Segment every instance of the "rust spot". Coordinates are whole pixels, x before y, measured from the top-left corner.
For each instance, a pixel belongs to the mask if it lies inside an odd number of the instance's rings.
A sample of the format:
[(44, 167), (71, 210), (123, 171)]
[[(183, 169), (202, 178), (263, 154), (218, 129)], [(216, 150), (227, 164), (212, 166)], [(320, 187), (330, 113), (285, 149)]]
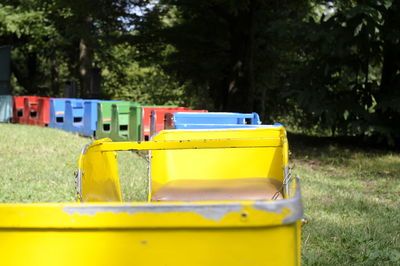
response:
[(247, 221), (248, 217), (248, 213), (246, 212), (242, 212), (240, 215), (242, 221)]

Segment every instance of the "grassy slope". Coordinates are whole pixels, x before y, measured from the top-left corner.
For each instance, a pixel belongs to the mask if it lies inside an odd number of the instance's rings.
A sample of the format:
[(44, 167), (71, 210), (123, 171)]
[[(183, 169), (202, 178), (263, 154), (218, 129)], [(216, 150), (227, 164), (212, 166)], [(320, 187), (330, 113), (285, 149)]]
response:
[[(299, 139), (293, 136), (289, 138), (292, 154), (293, 174), (302, 178), (302, 187), (305, 209), (305, 216), (310, 220), (310, 224), (304, 226), (303, 237), (303, 261), (305, 265), (400, 265), (400, 155), (388, 152), (362, 150), (358, 148), (348, 148), (320, 141)], [(0, 124), (0, 202), (74, 201), (75, 197), (73, 173), (76, 169), (77, 161), (81, 148), (92, 140), (58, 130), (21, 125)], [(119, 155), (121, 182), (124, 199), (129, 201), (146, 199), (145, 170), (146, 162), (134, 153), (122, 151)]]
[[(78, 157), (83, 146), (91, 142), (91, 138), (86, 138), (56, 129), (16, 124), (0, 124), (0, 202), (54, 202), (75, 201), (74, 173), (77, 168)], [(145, 161), (132, 152), (120, 153), (121, 183), (124, 200), (146, 200), (146, 185), (143, 181)]]
[(292, 163), (295, 168), (293, 172), (302, 178), (302, 190), (306, 217), (310, 220), (309, 224), (304, 226), (303, 237), (303, 262), (307, 265), (400, 265), (400, 154), (374, 150), (362, 149), (350, 146), (340, 146), (327, 142), (320, 142), (316, 139), (309, 141), (302, 139), (292, 138)]

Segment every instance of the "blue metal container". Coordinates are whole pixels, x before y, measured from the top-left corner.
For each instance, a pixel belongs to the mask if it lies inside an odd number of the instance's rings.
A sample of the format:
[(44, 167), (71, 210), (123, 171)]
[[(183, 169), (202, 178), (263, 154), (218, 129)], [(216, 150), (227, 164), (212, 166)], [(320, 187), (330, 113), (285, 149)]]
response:
[(65, 101), (65, 109), (64, 122), (62, 126), (62, 129), (66, 131), (79, 133), (80, 128), (84, 127), (83, 126), (83, 104), (84, 100), (78, 99), (80, 100), (69, 100)]
[(173, 116), (173, 128), (178, 129), (199, 129), (222, 128), (239, 128), (254, 127), (258, 127), (261, 123), (258, 113), (251, 113), (247, 114), (241, 113), (231, 113), (215, 112), (203, 113), (181, 112), (176, 112)]
[(233, 128), (231, 129), (238, 128), (262, 128), (275, 127), (279, 127), (283, 125), (279, 124), (280, 123), (275, 123), (271, 125), (253, 125), (233, 124), (183, 124), (179, 125), (174, 129), (226, 129)]
[(91, 137), (95, 136), (97, 130), (98, 114), (98, 102), (120, 102), (118, 101), (109, 101), (94, 99), (86, 99), (64, 98), (58, 98), (50, 100), (50, 120), (49, 127), (61, 129), (70, 132), (72, 132)]
[(84, 109), (83, 118), (83, 126), (81, 127), (79, 132), (83, 135), (88, 136), (94, 136), (97, 129), (98, 109), (97, 111), (98, 105), (96, 104), (100, 101), (98, 100), (85, 100), (83, 105)]
[(54, 98), (50, 100), (50, 122), (47, 126), (54, 128), (62, 129), (65, 121), (66, 101), (78, 101), (82, 99), (68, 98)]

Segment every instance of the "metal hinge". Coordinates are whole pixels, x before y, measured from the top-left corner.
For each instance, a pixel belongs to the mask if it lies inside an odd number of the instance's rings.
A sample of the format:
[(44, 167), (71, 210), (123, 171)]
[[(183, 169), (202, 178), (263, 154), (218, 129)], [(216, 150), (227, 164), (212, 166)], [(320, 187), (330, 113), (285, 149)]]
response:
[(75, 172), (75, 187), (77, 198), (78, 201), (82, 202), (82, 178), (83, 172), (80, 168), (76, 171)]

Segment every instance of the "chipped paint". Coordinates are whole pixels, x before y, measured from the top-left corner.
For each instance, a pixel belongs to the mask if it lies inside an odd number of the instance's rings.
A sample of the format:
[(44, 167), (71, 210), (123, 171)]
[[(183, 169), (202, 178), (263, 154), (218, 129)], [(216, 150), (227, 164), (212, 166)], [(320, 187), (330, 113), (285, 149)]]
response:
[(301, 199), (301, 195), (299, 181), (300, 180), (296, 179), (296, 184), (297, 184), (295, 196), (291, 198), (287, 199), (277, 200), (278, 201), (269, 202), (272, 204), (265, 204), (267, 202), (257, 201), (253, 204), (253, 208), (259, 210), (281, 214), (286, 208), (290, 211), (288, 215), (282, 220), (283, 224), (290, 224), (300, 220), (303, 218), (303, 208)]
[[(239, 213), (243, 211), (243, 206), (241, 203), (205, 204), (188, 203), (186, 204), (146, 204), (134, 206), (127, 204), (122, 204), (119, 206), (108, 206), (104, 205), (92, 206), (67, 206), (63, 207), (64, 211), (71, 215), (77, 214), (94, 216), (99, 213), (103, 213), (108, 212), (117, 214), (120, 213), (127, 213), (131, 215), (138, 213), (171, 213), (175, 212), (186, 213), (196, 213), (207, 219), (213, 220), (217, 222), (222, 220), (227, 214), (234, 212)], [(252, 206), (254, 209), (277, 214), (281, 214), (288, 210), (289, 212), (282, 221), (283, 224), (290, 224), (300, 220), (303, 218), (303, 209), (301, 200), (300, 189), (298, 186), (296, 190), (296, 195), (292, 198), (273, 201), (256, 201)]]
[(75, 181), (76, 191), (78, 199), (78, 201), (82, 202), (82, 182), (83, 170), (82, 172), (81, 168), (78, 168), (77, 172), (76, 170)]
[(202, 205), (190, 203), (191, 204), (161, 204), (147, 204), (136, 206), (129, 205), (111, 206), (67, 206), (62, 209), (70, 215), (77, 214), (84, 215), (88, 215), (92, 216), (101, 213), (108, 212), (117, 214), (120, 213), (127, 213), (133, 215), (137, 213), (169, 213), (173, 212), (190, 213), (196, 213), (207, 219), (213, 220), (217, 222), (223, 219), (224, 216), (232, 212), (242, 212), (243, 206), (239, 203), (216, 204), (210, 205)]

